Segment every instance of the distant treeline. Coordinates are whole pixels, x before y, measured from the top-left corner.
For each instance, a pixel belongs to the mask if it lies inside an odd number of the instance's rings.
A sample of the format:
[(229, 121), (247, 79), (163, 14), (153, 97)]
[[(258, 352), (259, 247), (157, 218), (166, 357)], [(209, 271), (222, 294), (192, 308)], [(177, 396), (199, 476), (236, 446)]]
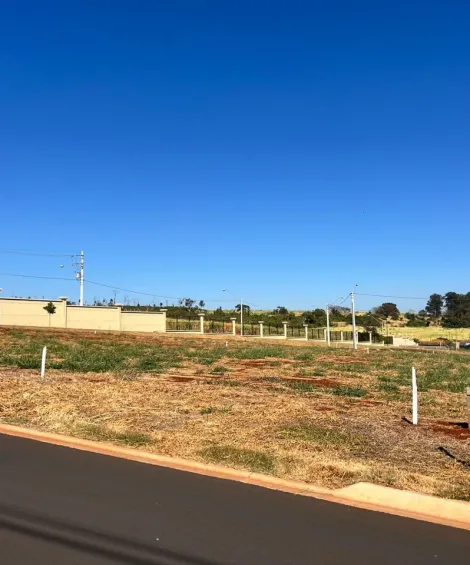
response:
[[(441, 325), (448, 328), (470, 327), (470, 293), (463, 294), (449, 292), (443, 295), (435, 293), (431, 295), (424, 309), (417, 312), (410, 311), (402, 314), (395, 303), (386, 302), (372, 309), (368, 312), (357, 315), (357, 325), (375, 332), (387, 321), (405, 318), (408, 327), (423, 327), (431, 325)], [(158, 311), (165, 307), (168, 318), (195, 317), (204, 312), (206, 320), (223, 321), (229, 321), (233, 317), (240, 318), (240, 304), (236, 304), (233, 309), (224, 309), (220, 307), (214, 310), (205, 310), (205, 301), (188, 298), (183, 298), (177, 305), (165, 306), (161, 303), (124, 305), (122, 310), (131, 311)], [(316, 309), (299, 314), (288, 310), (285, 306), (279, 306), (271, 311), (252, 311), (249, 305), (243, 304), (244, 323), (256, 323), (262, 320), (265, 324), (280, 325), (286, 320), (290, 326), (300, 326), (307, 324), (312, 327), (326, 327), (326, 312), (322, 309)], [(342, 306), (330, 306), (330, 322), (332, 326), (336, 323), (352, 324), (352, 315), (350, 309)], [(94, 300), (94, 305), (101, 305), (114, 306), (113, 299), (103, 301)]]

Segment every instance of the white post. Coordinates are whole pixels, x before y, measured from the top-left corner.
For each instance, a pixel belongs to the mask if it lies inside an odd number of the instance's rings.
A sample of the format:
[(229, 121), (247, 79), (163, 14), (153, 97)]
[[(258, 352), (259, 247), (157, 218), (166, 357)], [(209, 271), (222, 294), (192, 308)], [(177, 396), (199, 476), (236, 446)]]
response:
[(304, 324), (305, 332), (305, 340), (308, 341), (308, 324)]
[(415, 367), (412, 367), (412, 421), (413, 425), (418, 425), (418, 397), (417, 386), (416, 371)]
[(264, 337), (264, 330), (263, 326), (264, 322), (263, 321), (259, 321), (260, 329), (260, 337)]
[(344, 340), (344, 335), (343, 331), (340, 331), (340, 341), (343, 342)]
[(42, 351), (41, 370), (41, 377), (44, 377), (45, 375), (46, 356), (47, 354), (47, 347), (45, 346)]
[(372, 332), (369, 332), (369, 343), (372, 344)]
[(355, 294), (353, 291), (351, 294), (351, 304), (352, 320), (353, 340), (353, 347), (356, 351), (358, 346), (357, 343), (356, 325), (355, 312)]
[(284, 338), (287, 339), (287, 326), (288, 322), (282, 322), (284, 327)]
[(327, 325), (326, 330), (326, 340), (328, 348), (331, 344), (330, 335), (330, 327), (329, 308), (329, 304), (327, 304), (326, 307), (326, 321)]
[(199, 314), (200, 320), (200, 333), (203, 334), (204, 334), (204, 320), (205, 314)]
[(232, 324), (232, 332), (235, 337), (236, 334), (236, 318), (231, 318)]
[(85, 262), (84, 257), (84, 251), (80, 251), (80, 272), (79, 276), (80, 282), (80, 297), (79, 304), (80, 306), (84, 306), (84, 266)]
[(240, 335), (243, 336), (243, 300), (241, 297), (240, 302), (240, 314), (241, 328)]

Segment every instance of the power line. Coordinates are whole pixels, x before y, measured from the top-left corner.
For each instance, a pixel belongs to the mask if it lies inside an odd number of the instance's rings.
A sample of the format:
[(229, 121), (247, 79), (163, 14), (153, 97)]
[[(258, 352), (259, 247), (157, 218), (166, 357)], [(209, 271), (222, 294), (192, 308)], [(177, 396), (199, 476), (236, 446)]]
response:
[(148, 296), (155, 298), (161, 298), (179, 300), (183, 297), (179, 297), (160, 295), (153, 293), (142, 292), (124, 288), (112, 285), (101, 283), (87, 279), (85, 279), (85, 282), (99, 286), (112, 289), (130, 293)]
[(57, 277), (40, 276), (30, 275), (18, 274), (4, 273), (0, 273), (0, 276), (21, 277), (22, 278), (45, 279), (48, 280), (61, 280), (70, 281), (74, 281), (77, 280), (73, 278)]
[(21, 255), (36, 256), (59, 257), (72, 257), (77, 254), (71, 253), (67, 254), (63, 253), (47, 253), (35, 252), (23, 250), (15, 250), (3, 248), (0, 248), (0, 253), (13, 254)]
[(378, 297), (385, 298), (406, 299), (426, 300), (429, 298), (425, 297), (418, 297), (402, 296), (386, 295), (374, 294), (358, 293), (354, 293), (357, 295), (363, 296)]

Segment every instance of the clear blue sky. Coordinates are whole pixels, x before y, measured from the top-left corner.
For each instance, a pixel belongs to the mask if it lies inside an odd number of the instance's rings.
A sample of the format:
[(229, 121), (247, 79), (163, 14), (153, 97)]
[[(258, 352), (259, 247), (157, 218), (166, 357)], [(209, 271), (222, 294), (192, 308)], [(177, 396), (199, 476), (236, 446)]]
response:
[[(192, 296), (216, 307), (228, 298), (222, 287), (261, 307), (311, 308), (345, 295), (357, 282), (361, 293), (427, 297), (431, 292), (470, 291), (468, 258), (470, 155), (470, 10), (469, 2), (415, 1), (237, 1), (19, 1), (0, 6), (0, 176), (1, 198), (0, 247), (49, 253), (86, 251), (88, 279), (165, 296)], [(0, 272), (72, 277), (71, 260), (0, 253)], [(77, 299), (78, 283), (0, 277), (3, 295), (57, 296), (63, 293)], [(112, 296), (112, 291), (88, 285), (85, 298)], [(358, 309), (369, 308), (383, 300), (360, 296)], [(422, 301), (398, 300), (400, 308), (422, 308)]]

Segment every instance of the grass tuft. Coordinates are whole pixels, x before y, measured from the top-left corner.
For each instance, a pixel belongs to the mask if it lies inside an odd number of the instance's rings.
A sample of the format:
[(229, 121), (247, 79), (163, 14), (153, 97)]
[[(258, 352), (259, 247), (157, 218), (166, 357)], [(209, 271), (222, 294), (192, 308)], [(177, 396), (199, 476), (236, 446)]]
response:
[(253, 472), (266, 473), (271, 474), (275, 472), (276, 466), (276, 459), (272, 455), (259, 451), (234, 447), (225, 445), (215, 445), (206, 448), (200, 451), (199, 455), (203, 457), (208, 462), (245, 468)]

